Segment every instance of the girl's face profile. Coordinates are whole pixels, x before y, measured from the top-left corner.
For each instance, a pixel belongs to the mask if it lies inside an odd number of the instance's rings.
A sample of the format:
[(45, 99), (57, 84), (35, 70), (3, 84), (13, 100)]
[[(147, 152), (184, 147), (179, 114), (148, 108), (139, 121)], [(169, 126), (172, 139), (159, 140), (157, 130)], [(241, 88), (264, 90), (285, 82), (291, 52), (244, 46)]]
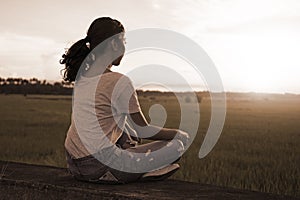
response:
[(126, 43), (126, 39), (124, 31), (123, 33), (119, 34), (119, 38), (122, 42), (123, 41), (124, 46)]
[(123, 57), (123, 55), (121, 55), (121, 56), (114, 60), (112, 64), (112, 65), (116, 66), (120, 65), (121, 61)]
[(118, 66), (120, 64), (125, 52), (125, 46), (122, 41), (123, 40), (118, 40), (120, 41), (113, 41), (112, 44), (113, 51), (116, 53), (114, 54), (121, 55), (115, 59), (112, 63), (112, 65)]
[(116, 66), (118, 66), (120, 63), (124, 55), (125, 51), (125, 46), (126, 42), (125, 33), (122, 33), (118, 35), (118, 37), (117, 42), (115, 39), (116, 50), (118, 54), (121, 54), (121, 56), (120, 56), (115, 60), (114, 60), (112, 64)]
[(122, 41), (120, 42), (121, 44), (121, 49), (124, 51), (123, 54), (125, 53), (125, 49), (126, 41), (125, 33), (124, 32), (120, 34), (119, 35), (119, 41)]

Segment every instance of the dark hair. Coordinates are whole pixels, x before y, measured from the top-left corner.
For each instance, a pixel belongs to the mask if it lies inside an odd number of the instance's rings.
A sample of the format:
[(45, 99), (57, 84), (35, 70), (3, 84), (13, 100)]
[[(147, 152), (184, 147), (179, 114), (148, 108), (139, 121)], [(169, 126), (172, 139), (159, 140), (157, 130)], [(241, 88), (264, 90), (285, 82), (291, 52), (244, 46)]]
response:
[[(80, 40), (75, 43), (67, 50), (65, 54), (62, 55), (62, 59), (60, 60), (60, 64), (65, 64), (65, 68), (63, 70), (63, 80), (66, 81), (71, 82), (75, 81), (78, 72), (82, 63), (90, 52), (99, 44), (108, 38), (109, 38), (116, 34), (124, 32), (124, 28), (122, 24), (118, 21), (109, 17), (102, 17), (94, 20), (91, 24), (87, 32), (87, 36), (83, 39)], [(89, 43), (89, 45), (86, 44)]]

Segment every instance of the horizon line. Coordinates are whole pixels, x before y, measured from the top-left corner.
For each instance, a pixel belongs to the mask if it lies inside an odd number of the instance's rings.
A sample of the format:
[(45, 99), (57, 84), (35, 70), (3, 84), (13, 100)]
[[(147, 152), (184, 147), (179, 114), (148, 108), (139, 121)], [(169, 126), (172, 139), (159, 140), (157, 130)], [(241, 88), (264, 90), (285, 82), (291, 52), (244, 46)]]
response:
[[(173, 84), (170, 85), (174, 86), (178, 86), (178, 89), (175, 91), (166, 90), (160, 89), (153, 87), (146, 87), (136, 88), (136, 90), (149, 91), (169, 92), (183, 92), (181, 93), (188, 92), (200, 92), (219, 93), (224, 93), (222, 92), (229, 93), (245, 93), (264, 94), (272, 94), (291, 95), (300, 95), (300, 92), (283, 91), (283, 92), (267, 91), (263, 91), (243, 90), (238, 90), (240, 89), (234, 90), (225, 90), (224, 88), (224, 91), (211, 91), (203, 89), (196, 89), (192, 91), (181, 89), (185, 87), (186, 86), (184, 86)], [(36, 79), (40, 81), (44, 81), (45, 80), (49, 83), (52, 84), (56, 82), (62, 83), (63, 81), (64, 83), (63, 79), (60, 80), (43, 79), (35, 77), (25, 78), (27, 77), (12, 77), (14, 76), (8, 77), (4, 77), (0, 76), (0, 78), (9, 79), (7, 78), (22, 79), (28, 80), (31, 79)], [(190, 85), (192, 89), (194, 87), (200, 88), (204, 88), (206, 86), (194, 85)]]

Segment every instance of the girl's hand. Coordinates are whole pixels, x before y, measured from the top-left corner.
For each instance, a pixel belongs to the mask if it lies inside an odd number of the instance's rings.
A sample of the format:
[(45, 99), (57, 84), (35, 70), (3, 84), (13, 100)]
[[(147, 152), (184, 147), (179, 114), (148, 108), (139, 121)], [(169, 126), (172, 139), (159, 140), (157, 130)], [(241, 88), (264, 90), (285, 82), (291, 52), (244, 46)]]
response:
[(189, 142), (190, 138), (189, 134), (181, 130), (177, 130), (177, 135), (176, 133), (175, 139), (180, 139), (178, 140), (182, 141), (184, 146), (188, 146), (187, 145)]

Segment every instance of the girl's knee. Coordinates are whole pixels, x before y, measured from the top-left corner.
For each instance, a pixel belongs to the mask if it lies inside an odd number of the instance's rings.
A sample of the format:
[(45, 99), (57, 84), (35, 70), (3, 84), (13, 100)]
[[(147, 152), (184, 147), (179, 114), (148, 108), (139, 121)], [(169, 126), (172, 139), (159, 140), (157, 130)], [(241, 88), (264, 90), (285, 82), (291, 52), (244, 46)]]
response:
[(170, 142), (172, 144), (169, 144), (170, 148), (171, 146), (175, 147), (176, 151), (180, 154), (178, 155), (182, 155), (185, 149), (184, 145), (182, 141), (178, 139), (175, 139)]

